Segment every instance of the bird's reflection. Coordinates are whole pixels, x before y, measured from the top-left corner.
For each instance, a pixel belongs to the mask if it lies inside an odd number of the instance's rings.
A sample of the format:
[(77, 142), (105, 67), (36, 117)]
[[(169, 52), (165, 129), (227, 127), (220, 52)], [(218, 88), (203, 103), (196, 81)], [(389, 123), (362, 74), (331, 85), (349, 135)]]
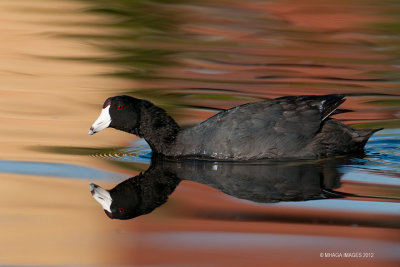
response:
[(343, 163), (343, 159), (327, 159), (319, 161), (301, 161), (291, 162), (285, 161), (241, 163), (225, 162), (196, 161), (176, 162), (161, 160), (154, 158), (148, 170), (119, 184), (111, 190), (106, 190), (95, 184), (91, 184), (91, 191), (93, 196), (102, 206), (109, 218), (128, 219), (149, 213), (166, 202), (181, 180), (189, 180), (213, 187), (229, 195), (242, 199), (263, 203), (269, 203), (283, 201), (301, 201), (337, 197), (341, 197), (332, 190), (340, 186), (340, 174), (337, 169), (338, 163)]

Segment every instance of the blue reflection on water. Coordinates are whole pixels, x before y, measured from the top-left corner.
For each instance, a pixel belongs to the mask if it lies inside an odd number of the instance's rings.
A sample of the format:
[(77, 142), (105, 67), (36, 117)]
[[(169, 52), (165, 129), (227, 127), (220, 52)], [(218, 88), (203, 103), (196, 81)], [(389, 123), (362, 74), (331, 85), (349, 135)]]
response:
[(389, 177), (377, 174), (370, 173), (366, 173), (365, 170), (359, 170), (349, 167), (342, 167), (344, 168), (340, 168), (340, 171), (344, 172), (344, 174), (341, 178), (342, 181), (349, 181), (366, 183), (382, 185), (387, 185), (400, 186), (400, 179), (398, 178), (393, 177)]
[(365, 147), (366, 156), (362, 158), (354, 158), (350, 164), (347, 164), (340, 167), (340, 171), (343, 173), (342, 180), (346, 180), (350, 181), (375, 184), (399, 186), (400, 182), (400, 129), (385, 129), (373, 135), (367, 143)]
[(140, 140), (133, 140), (130, 146), (120, 150), (118, 154), (107, 155), (107, 159), (112, 160), (125, 162), (140, 163), (151, 164), (151, 162), (152, 152), (150, 147), (147, 142), (143, 139), (138, 139)]
[(390, 174), (390, 172), (400, 175), (400, 129), (385, 129), (373, 135), (367, 143), (365, 147), (366, 157), (357, 160), (354, 165), (350, 166), (356, 167), (358, 166), (369, 170), (373, 169), (377, 170), (386, 171), (386, 174)]
[(29, 175), (50, 176), (70, 178), (90, 179), (99, 180), (103, 180), (110, 179), (117, 176), (122, 176), (119, 174), (110, 172), (94, 168), (77, 165), (61, 163), (38, 162), (16, 161), (0, 161), (0, 172), (6, 173), (23, 174)]
[(391, 202), (364, 201), (353, 200), (349, 200), (339, 199), (341, 200), (333, 199), (329, 199), (327, 200), (317, 200), (302, 202), (296, 202), (284, 203), (284, 202), (273, 204), (275, 205), (285, 207), (292, 207), (312, 209), (316, 209), (334, 211), (345, 211), (355, 213), (366, 213), (394, 215), (400, 214), (400, 207), (399, 203)]

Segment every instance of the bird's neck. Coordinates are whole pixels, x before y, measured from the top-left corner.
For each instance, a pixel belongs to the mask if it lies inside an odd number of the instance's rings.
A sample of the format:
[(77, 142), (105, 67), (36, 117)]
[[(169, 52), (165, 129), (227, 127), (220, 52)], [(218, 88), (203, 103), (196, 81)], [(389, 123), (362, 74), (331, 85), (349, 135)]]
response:
[(147, 101), (143, 101), (142, 103), (139, 128), (131, 132), (145, 139), (152, 149), (154, 154), (160, 154), (167, 155), (170, 148), (174, 143), (176, 136), (181, 129), (171, 116), (168, 115), (165, 110), (156, 106), (151, 103)]

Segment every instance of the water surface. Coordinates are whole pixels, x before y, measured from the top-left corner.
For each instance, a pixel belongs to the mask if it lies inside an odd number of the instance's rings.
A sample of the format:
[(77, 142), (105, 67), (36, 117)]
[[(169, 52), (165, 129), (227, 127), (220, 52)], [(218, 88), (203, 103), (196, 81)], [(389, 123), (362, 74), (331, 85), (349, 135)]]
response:
[[(400, 175), (399, 6), (396, 1), (336, 1), (332, 3), (284, 0), (268, 1), (96, 1), (4, 0), (0, 2), (2, 40), (0, 44), (1, 108), (0, 198), (1, 216), (0, 265), (92, 266), (143, 265), (218, 265), (257, 266), (330, 265), (397, 266), (400, 261), (400, 200)], [(150, 212), (127, 221), (109, 220), (91, 196), (88, 185), (92, 182), (110, 188), (150, 168), (151, 159), (148, 145), (133, 136), (109, 129), (90, 137), (86, 132), (99, 113), (106, 97), (123, 93), (150, 100), (164, 108), (184, 127), (201, 121), (221, 110), (243, 103), (287, 95), (343, 93), (348, 97), (336, 118), (356, 127), (386, 127), (369, 140), (363, 157), (337, 158), (321, 176), (320, 171), (329, 161), (298, 162), (248, 167), (218, 163), (189, 163), (173, 170), (182, 179), (164, 203)], [(305, 169), (313, 174), (304, 178)], [(287, 175), (279, 177), (277, 168)], [(344, 253), (356, 253), (345, 258)]]

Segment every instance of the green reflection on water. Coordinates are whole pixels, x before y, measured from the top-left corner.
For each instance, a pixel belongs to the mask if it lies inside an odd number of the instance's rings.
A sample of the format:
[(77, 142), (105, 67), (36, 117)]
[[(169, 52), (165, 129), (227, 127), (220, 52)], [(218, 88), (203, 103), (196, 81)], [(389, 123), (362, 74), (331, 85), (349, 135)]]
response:
[(381, 120), (377, 122), (365, 123), (360, 123), (356, 125), (354, 125), (354, 127), (359, 128), (380, 128), (378, 127), (387, 128), (400, 128), (400, 119), (396, 119), (392, 120)]
[(86, 147), (80, 147), (58, 146), (35, 146), (30, 148), (31, 150), (49, 153), (60, 154), (72, 155), (85, 156), (90, 156), (95, 157), (100, 159), (104, 159), (104, 162), (110, 165), (123, 169), (134, 171), (143, 171), (148, 168), (148, 164), (144, 163), (136, 162), (124, 162), (120, 160), (112, 160), (122, 158), (125, 152), (123, 150), (127, 148), (123, 147), (104, 147), (100, 148)]
[(107, 147), (102, 148), (84, 147), (78, 147), (56, 146), (44, 146), (36, 147), (36, 146), (31, 148), (32, 150), (44, 152), (63, 154), (72, 155), (102, 155), (118, 153), (123, 147), (111, 147), (113, 148)]
[[(399, 105), (398, 86), (400, 82), (398, 54), (400, 49), (398, 14), (400, 8), (397, 2), (388, 1), (361, 3), (357, 1), (330, 4), (319, 11), (333, 17), (345, 14), (344, 20), (348, 19), (348, 25), (336, 28), (324, 28), (317, 24), (298, 24), (296, 18), (307, 15), (311, 8), (316, 15), (321, 6), (302, 3), (303, 11), (279, 13), (269, 5), (282, 5), (282, 11), (295, 5), (286, 1), (267, 2), (252, 0), (243, 5), (242, 1), (153, 1), (119, 0), (111, 1), (81, 0), (91, 5), (84, 11), (104, 15), (104, 19), (97, 26), (112, 29), (111, 33), (70, 35), (85, 40), (94, 40), (96, 45), (109, 52), (109, 56), (102, 58), (74, 58), (78, 60), (94, 61), (117, 66), (117, 70), (104, 74), (122, 78), (136, 82), (126, 88), (116, 88), (116, 91), (147, 99), (161, 106), (179, 120), (180, 116), (191, 116), (178, 110), (182, 108), (211, 108), (216, 110), (241, 103), (290, 94), (313, 94), (344, 93), (352, 97), (365, 97), (365, 102), (377, 113), (381, 113), (382, 120), (375, 120), (358, 126), (398, 127), (397, 113)], [(391, 105), (384, 97), (391, 96)], [(385, 102), (385, 112), (380, 108)], [(359, 123), (360, 117), (352, 119)], [(327, 23), (321, 17), (321, 24)], [(344, 10), (338, 13), (338, 7)]]

